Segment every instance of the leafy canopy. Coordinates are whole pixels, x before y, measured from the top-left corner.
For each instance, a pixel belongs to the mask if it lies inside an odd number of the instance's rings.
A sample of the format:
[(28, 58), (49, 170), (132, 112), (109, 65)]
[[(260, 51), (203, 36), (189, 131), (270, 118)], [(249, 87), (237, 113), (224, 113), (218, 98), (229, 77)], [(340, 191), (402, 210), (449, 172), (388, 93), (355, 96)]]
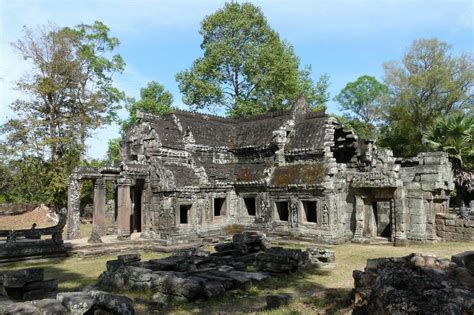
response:
[(141, 89), (140, 94), (141, 97), (139, 101), (131, 100), (131, 104), (128, 106), (129, 114), (129, 118), (124, 124), (124, 128), (132, 124), (136, 123), (137, 119), (137, 113), (140, 112), (161, 115), (173, 112), (172, 108), (173, 96), (169, 91), (165, 90), (164, 86), (154, 80), (148, 83), (147, 87)]
[[(363, 136), (371, 138), (375, 137), (375, 123), (380, 119), (380, 111), (382, 98), (385, 96), (388, 90), (385, 85), (377, 81), (375, 77), (366, 75), (359, 77), (356, 81), (348, 83), (334, 99), (339, 102), (343, 111), (349, 111), (348, 119), (361, 121), (362, 129), (358, 130)], [(354, 126), (358, 125), (355, 122)]]
[(438, 117), (446, 115), (461, 109), (472, 108), (474, 101), (472, 90), (474, 83), (474, 67), (472, 57), (468, 55), (453, 56), (450, 52), (451, 48), (447, 43), (434, 39), (419, 39), (414, 42), (404, 56), (401, 62), (390, 62), (385, 64), (385, 82), (389, 90), (389, 98), (383, 109), (385, 123), (381, 130), (382, 134), (380, 143), (393, 149), (395, 154), (405, 156), (414, 155), (427, 148), (422, 142), (423, 135)]
[(72, 170), (80, 164), (86, 150), (85, 141), (97, 128), (109, 123), (114, 119), (124, 94), (113, 86), (112, 75), (123, 70), (124, 63), (120, 55), (110, 55), (119, 43), (118, 39), (109, 36), (109, 28), (101, 22), (96, 22), (90, 25), (82, 24), (72, 28), (68, 27), (60, 28), (51, 24), (33, 30), (25, 27), (23, 37), (13, 44), (13, 48), (26, 60), (30, 61), (31, 69), (24, 77), (17, 82), (17, 88), (25, 95), (10, 106), (16, 115), (0, 127), (0, 133), (5, 136), (1, 147), (10, 158), (4, 162), (11, 171), (9, 175), (15, 184), (7, 194), (9, 199), (23, 201), (39, 201), (53, 205), (64, 205), (66, 200), (67, 179)]
[(472, 114), (459, 111), (445, 116), (441, 116), (436, 119), (434, 123), (425, 133), (423, 139), (430, 149), (437, 151), (443, 151), (448, 153), (450, 157), (459, 161), (461, 167), (472, 170), (474, 166), (474, 117)]
[(325, 107), (327, 88), (327, 76), (321, 79), (320, 92), (315, 88), (310, 75), (310, 67), (299, 71), (299, 59), (295, 56), (292, 46), (285, 41), (281, 40), (276, 32), (270, 28), (265, 17), (259, 8), (249, 3), (236, 3), (232, 2), (208, 16), (201, 22), (201, 28), (199, 32), (203, 38), (201, 46), (204, 52), (204, 56), (195, 60), (190, 69), (181, 72), (176, 75), (180, 90), (183, 95), (183, 102), (195, 109), (224, 107), (231, 116), (246, 116), (284, 108), (301, 96), (305, 96), (311, 105)]

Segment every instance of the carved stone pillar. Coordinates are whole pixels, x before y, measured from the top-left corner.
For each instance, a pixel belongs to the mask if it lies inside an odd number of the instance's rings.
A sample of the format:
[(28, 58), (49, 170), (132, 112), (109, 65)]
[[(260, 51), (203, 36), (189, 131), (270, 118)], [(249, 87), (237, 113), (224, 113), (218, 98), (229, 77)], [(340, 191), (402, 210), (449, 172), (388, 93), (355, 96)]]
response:
[(394, 241), (395, 246), (403, 246), (408, 244), (406, 233), (407, 223), (407, 218), (408, 214), (407, 214), (405, 202), (406, 194), (403, 188), (397, 188), (394, 193), (394, 202), (395, 234), (395, 243)]
[(361, 196), (356, 195), (355, 198), (355, 230), (353, 238), (354, 241), (361, 241), (363, 237), (364, 223), (364, 210), (365, 208), (364, 201)]
[(290, 226), (294, 228), (297, 228), (299, 225), (299, 202), (297, 198), (293, 196), (291, 196), (289, 202), (289, 216)]
[(131, 233), (130, 229), (132, 210), (132, 204), (130, 194), (130, 188), (131, 184), (130, 179), (124, 178), (118, 180), (117, 185), (117, 190), (118, 194), (117, 199), (118, 206), (117, 225), (117, 229), (118, 239), (126, 239), (130, 237)]
[(74, 173), (69, 177), (68, 191), (67, 214), (67, 239), (76, 239), (80, 237), (80, 199), (81, 185), (78, 174)]
[(94, 201), (93, 224), (93, 230), (100, 236), (105, 235), (106, 229), (105, 210), (106, 212), (106, 189), (104, 180), (101, 178), (97, 178), (94, 183)]

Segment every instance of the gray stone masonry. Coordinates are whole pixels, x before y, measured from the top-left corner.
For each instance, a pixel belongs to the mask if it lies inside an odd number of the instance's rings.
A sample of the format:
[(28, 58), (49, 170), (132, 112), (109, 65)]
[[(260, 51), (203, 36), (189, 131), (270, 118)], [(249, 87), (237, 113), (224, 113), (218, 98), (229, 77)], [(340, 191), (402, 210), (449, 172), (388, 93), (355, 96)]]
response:
[(421, 153), (411, 158), (395, 158), (390, 150), (380, 148), (372, 141), (362, 139), (335, 118), (311, 111), (305, 100), (301, 98), (288, 110), (237, 119), (180, 111), (161, 116), (139, 113), (137, 123), (125, 130), (121, 145), (121, 167), (115, 168), (78, 170), (70, 177), (68, 234), (70, 238), (77, 237), (80, 182), (86, 178), (97, 182), (94, 220), (96, 235), (103, 235), (103, 194), (101, 179), (115, 181), (117, 212), (113, 223), (120, 239), (128, 239), (133, 231), (141, 231), (143, 238), (164, 240), (169, 244), (222, 235), (228, 230), (257, 230), (276, 235), (308, 239), (323, 243), (337, 244), (349, 241), (360, 242), (384, 239), (401, 246), (410, 242), (428, 242), (438, 240), (435, 219), (436, 213), (447, 213), (450, 192), (453, 188), (451, 166), (446, 154), (438, 152)]

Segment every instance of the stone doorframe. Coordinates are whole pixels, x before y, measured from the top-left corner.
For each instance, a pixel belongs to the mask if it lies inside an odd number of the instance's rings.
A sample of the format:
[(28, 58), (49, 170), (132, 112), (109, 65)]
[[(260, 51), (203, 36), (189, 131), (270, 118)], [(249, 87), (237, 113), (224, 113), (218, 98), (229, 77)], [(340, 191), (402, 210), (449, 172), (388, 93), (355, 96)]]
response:
[(364, 233), (366, 213), (367, 209), (365, 204), (381, 201), (390, 201), (391, 231), (391, 235), (390, 240), (395, 243), (402, 243), (406, 241), (405, 230), (404, 213), (403, 188), (387, 187), (365, 187), (363, 188), (354, 188), (355, 208), (355, 219), (356, 221), (353, 239), (354, 242), (361, 242), (365, 238)]
[(67, 210), (67, 239), (76, 239), (80, 237), (80, 196), (82, 185), (82, 181), (87, 180), (92, 180), (94, 184), (94, 196), (93, 227), (90, 241), (101, 242), (100, 237), (106, 234), (106, 213), (106, 191), (105, 182), (108, 180), (116, 182), (119, 177), (120, 170), (116, 168), (105, 168), (101, 169), (91, 168), (78, 168), (69, 176)]

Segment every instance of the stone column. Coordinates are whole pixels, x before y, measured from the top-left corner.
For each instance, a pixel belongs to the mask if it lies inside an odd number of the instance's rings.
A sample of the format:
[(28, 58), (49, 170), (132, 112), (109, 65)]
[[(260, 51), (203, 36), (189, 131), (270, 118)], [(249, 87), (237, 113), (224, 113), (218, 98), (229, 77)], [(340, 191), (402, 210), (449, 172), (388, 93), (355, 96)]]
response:
[(105, 183), (103, 178), (97, 178), (94, 183), (94, 201), (93, 224), (93, 230), (100, 236), (105, 235), (106, 229), (105, 210), (106, 212), (106, 190)]
[(117, 200), (118, 206), (117, 225), (117, 229), (118, 239), (128, 239), (131, 234), (130, 228), (132, 211), (132, 204), (130, 194), (131, 181), (127, 178), (118, 179), (117, 186), (118, 195)]
[(364, 201), (361, 196), (356, 195), (355, 198), (355, 230), (353, 238), (353, 241), (362, 241), (363, 236), (364, 224), (364, 214), (365, 206)]
[(408, 244), (406, 233), (407, 217), (405, 201), (406, 195), (404, 189), (399, 187), (395, 190), (394, 195), (394, 207), (395, 229), (395, 239), (394, 246), (403, 246)]
[(294, 228), (298, 228), (299, 224), (299, 202), (297, 198), (293, 196), (291, 196), (289, 202), (289, 219), (290, 227)]
[(69, 178), (68, 190), (67, 213), (67, 239), (76, 239), (80, 237), (80, 200), (81, 184), (77, 173), (73, 173)]

